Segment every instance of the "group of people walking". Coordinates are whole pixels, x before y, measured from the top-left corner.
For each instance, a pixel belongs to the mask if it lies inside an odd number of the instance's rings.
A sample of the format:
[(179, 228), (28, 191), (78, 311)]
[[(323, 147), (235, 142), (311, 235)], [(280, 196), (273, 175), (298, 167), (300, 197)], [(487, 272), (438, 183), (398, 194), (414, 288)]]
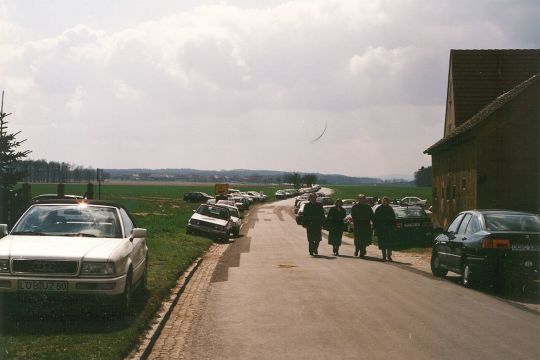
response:
[[(378, 244), (379, 248), (382, 252), (382, 257), (383, 261), (392, 261), (392, 235), (395, 225), (395, 215), (394, 211), (390, 205), (390, 201), (388, 197), (383, 197), (381, 205), (379, 205), (374, 212), (368, 203), (364, 194), (359, 194), (357, 203), (351, 207), (351, 216), (354, 227), (354, 239), (355, 249), (354, 256), (358, 256), (363, 259), (366, 254), (366, 247), (372, 243), (373, 228), (378, 239)], [(326, 217), (322, 205), (318, 203), (316, 194), (310, 194), (308, 203), (304, 206), (303, 224), (306, 229), (309, 246), (309, 251), (310, 255), (317, 255), (319, 244), (322, 239), (322, 229), (324, 224), (327, 224), (328, 233), (328, 242), (333, 248), (333, 254), (337, 256), (342, 242), (342, 236), (345, 229), (345, 219), (347, 215), (341, 199), (336, 199), (334, 207), (331, 207)]]

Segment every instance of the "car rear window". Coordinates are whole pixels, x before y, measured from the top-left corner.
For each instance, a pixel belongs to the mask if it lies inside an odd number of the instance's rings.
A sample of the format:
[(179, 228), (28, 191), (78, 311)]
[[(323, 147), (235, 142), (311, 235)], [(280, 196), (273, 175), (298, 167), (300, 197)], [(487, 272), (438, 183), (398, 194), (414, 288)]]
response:
[(486, 214), (484, 218), (487, 230), (492, 231), (511, 231), (534, 232), (540, 232), (540, 218), (534, 215), (512, 214)]
[(427, 217), (427, 216), (424, 210), (420, 208), (410, 207), (405, 207), (401, 208), (395, 207), (393, 209), (397, 218), (421, 217), (423, 218)]

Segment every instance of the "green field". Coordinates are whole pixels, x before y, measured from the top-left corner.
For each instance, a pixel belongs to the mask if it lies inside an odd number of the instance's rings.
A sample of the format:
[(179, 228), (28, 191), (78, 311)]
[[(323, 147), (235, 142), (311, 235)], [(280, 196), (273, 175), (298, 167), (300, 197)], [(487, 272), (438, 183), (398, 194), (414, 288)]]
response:
[[(126, 206), (133, 216), (137, 226), (148, 229), (149, 265), (149, 291), (137, 297), (134, 315), (123, 319), (87, 310), (74, 303), (69, 310), (50, 313), (47, 309), (29, 310), (15, 303), (16, 311), (0, 301), (0, 359), (22, 358), (53, 359), (119, 359), (128, 354), (138, 342), (141, 334), (148, 326), (154, 315), (182, 272), (213, 243), (209, 240), (201, 237), (186, 235), (187, 222), (197, 204), (187, 203), (181, 200), (185, 192), (198, 190), (213, 194), (213, 184), (205, 186), (164, 185), (102, 185), (101, 199), (116, 201)], [(427, 188), (368, 186), (326, 186), (335, 189), (333, 197), (354, 198), (359, 193), (374, 196), (388, 195), (394, 198), (410, 195), (431, 199), (431, 190)], [(247, 186), (234, 185), (233, 187), (248, 190), (263, 190), (272, 201), (275, 190), (285, 187), (257, 185)], [(56, 192), (56, 184), (33, 184), (32, 195)], [(87, 186), (80, 184), (65, 184), (65, 193), (83, 195)], [(95, 194), (97, 199), (98, 189), (96, 185)]]

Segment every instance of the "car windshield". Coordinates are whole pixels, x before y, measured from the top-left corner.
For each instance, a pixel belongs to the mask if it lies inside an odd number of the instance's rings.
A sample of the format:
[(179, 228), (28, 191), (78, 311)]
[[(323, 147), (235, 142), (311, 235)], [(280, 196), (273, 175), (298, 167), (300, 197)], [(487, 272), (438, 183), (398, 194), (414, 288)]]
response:
[(488, 214), (484, 215), (484, 218), (487, 230), (492, 231), (511, 231), (534, 232), (540, 232), (540, 217), (535, 215), (521, 214), (504, 214)]
[(228, 220), (230, 216), (229, 213), (228, 209), (222, 207), (216, 206), (204, 205), (202, 205), (198, 208), (197, 213), (202, 215), (211, 217), (224, 220)]
[(21, 234), (30, 235), (81, 236), (95, 237), (116, 238), (122, 237), (121, 229), (116, 208), (105, 206), (97, 206), (82, 204), (70, 204), (68, 205), (34, 205), (26, 212), (13, 229), (11, 233), (13, 235)]
[(393, 209), (397, 218), (401, 218), (420, 217), (424, 218), (427, 217), (427, 216), (424, 210), (420, 208), (416, 207), (394, 207)]

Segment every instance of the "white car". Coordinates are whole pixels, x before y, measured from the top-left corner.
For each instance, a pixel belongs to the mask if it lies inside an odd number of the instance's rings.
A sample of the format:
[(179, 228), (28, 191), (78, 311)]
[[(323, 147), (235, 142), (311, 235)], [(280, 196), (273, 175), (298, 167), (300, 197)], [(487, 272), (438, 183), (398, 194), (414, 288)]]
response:
[(145, 239), (147, 231), (141, 228), (137, 228), (125, 208), (112, 202), (75, 200), (48, 200), (30, 206), (17, 222), (8, 235), (6, 225), (0, 225), (0, 294), (21, 294), (32, 295), (53, 293), (57, 295), (90, 297), (97, 296), (106, 300), (113, 300), (116, 309), (125, 314), (131, 310), (132, 296), (138, 286), (146, 287), (148, 272), (148, 250)]
[(241, 228), (243, 215), (242, 216), (238, 208), (232, 204), (231, 205), (232, 202), (228, 200), (221, 200), (216, 204), (225, 207), (230, 210), (229, 211), (231, 216), (232, 226), (232, 234), (235, 236), (239, 236)]
[(232, 231), (233, 223), (231, 220), (230, 212), (228, 208), (224, 206), (216, 205), (201, 204), (197, 210), (195, 210), (188, 223), (186, 232), (189, 234), (202, 233), (225, 241), (229, 239), (229, 235)]
[(426, 206), (427, 200), (418, 198), (419, 197), (405, 197), (400, 200), (400, 205), (405, 206), (411, 206), (416, 205), (424, 207)]

